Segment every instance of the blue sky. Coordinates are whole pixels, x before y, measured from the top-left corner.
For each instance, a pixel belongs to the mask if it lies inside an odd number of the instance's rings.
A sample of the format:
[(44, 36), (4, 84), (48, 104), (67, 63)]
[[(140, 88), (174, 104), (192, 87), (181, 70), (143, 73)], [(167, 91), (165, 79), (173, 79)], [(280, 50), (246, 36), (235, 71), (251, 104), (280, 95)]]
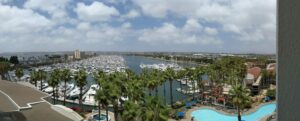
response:
[(170, 51), (217, 52), (250, 53), (275, 53), (276, 47), (276, 0), (174, 0), (71, 0), (0, 0), (0, 52), (62, 51), (68, 51), (77, 49), (89, 51)]

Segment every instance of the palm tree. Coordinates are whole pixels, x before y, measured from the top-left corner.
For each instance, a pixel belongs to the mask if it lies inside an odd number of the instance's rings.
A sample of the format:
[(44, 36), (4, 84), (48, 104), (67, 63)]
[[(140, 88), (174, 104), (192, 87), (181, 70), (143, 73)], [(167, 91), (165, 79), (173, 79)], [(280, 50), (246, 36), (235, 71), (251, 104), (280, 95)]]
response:
[(20, 82), (20, 78), (24, 75), (23, 70), (24, 69), (18, 68), (17, 68), (15, 72), (15, 73), (19, 80)]
[(61, 79), (64, 81), (64, 98), (63, 105), (67, 104), (66, 103), (66, 92), (67, 88), (66, 90), (67, 86), (67, 82), (71, 80), (72, 79), (71, 76), (72, 75), (69, 69), (64, 69), (62, 72), (61, 78), (62, 77)]
[(199, 66), (201, 67), (197, 67), (195, 70), (195, 72), (194, 76), (196, 77), (197, 83), (197, 88), (200, 90), (201, 88), (201, 91), (199, 91), (199, 93), (202, 92), (201, 96), (202, 94), (202, 98), (203, 100), (203, 96), (204, 92), (203, 94), (204, 90), (204, 82), (202, 81), (202, 77), (205, 73), (206, 70), (205, 69), (203, 66)]
[(165, 105), (163, 105), (158, 97), (154, 97), (150, 96), (144, 99), (141, 105), (142, 106), (141, 111), (141, 115), (140, 115), (142, 120), (145, 121), (166, 121), (168, 120), (169, 110)]
[(100, 87), (101, 85), (101, 83), (104, 82), (104, 81), (106, 77), (106, 75), (104, 71), (101, 70), (96, 73), (94, 73), (94, 78), (95, 76), (96, 84), (97, 82)]
[(241, 121), (241, 111), (245, 106), (245, 105), (250, 103), (251, 100), (249, 94), (249, 90), (245, 89), (244, 87), (240, 85), (235, 85), (237, 86), (233, 86), (233, 87), (229, 92), (230, 96), (231, 95), (233, 106), (234, 104), (237, 109), (238, 115), (238, 121)]
[(138, 117), (140, 116), (141, 112), (139, 104), (134, 103), (136, 102), (130, 101), (126, 101), (124, 106), (124, 110), (122, 114), (122, 120), (127, 121), (138, 121)]
[(171, 105), (173, 108), (173, 85), (172, 85), (175, 75), (175, 71), (171, 68), (167, 68), (166, 71), (166, 77), (170, 84), (170, 91)]
[(148, 90), (149, 96), (152, 96), (151, 92), (157, 87), (158, 81), (156, 79), (157, 75), (153, 69), (143, 69), (142, 74), (141, 72), (141, 77), (144, 82), (146, 88), (147, 86)]
[(79, 101), (79, 105), (82, 109), (82, 97), (83, 93), (82, 95), (83, 87), (84, 86), (87, 84), (87, 72), (86, 74), (85, 70), (78, 70), (80, 71), (76, 72), (75, 77), (76, 85), (80, 88)]
[(105, 101), (107, 97), (106, 98), (103, 90), (104, 89), (99, 88), (96, 92), (95, 99), (98, 103), (98, 114), (100, 118), (101, 114), (101, 103), (104, 99)]
[(31, 81), (35, 84), (35, 87), (37, 87), (37, 71), (33, 70), (35, 71), (33, 71), (30, 73), (30, 77)]
[[(100, 118), (101, 112), (101, 103), (103, 106), (103, 102), (107, 102), (107, 96), (105, 94), (103, 86), (106, 82), (104, 81), (106, 77), (106, 75), (104, 71), (101, 70), (96, 73), (94, 73), (94, 78), (95, 76), (96, 84), (97, 82), (100, 88), (97, 91), (95, 96), (95, 100), (98, 101), (98, 110), (99, 112), (98, 113)], [(100, 87), (101, 86), (103, 87)]]
[(125, 82), (126, 91), (127, 89), (127, 94), (128, 96), (130, 101), (137, 101), (143, 97), (144, 97), (144, 91), (143, 84), (142, 80), (141, 80), (137, 78), (134, 79), (126, 83)]
[(50, 79), (48, 81), (49, 87), (50, 85), (53, 89), (52, 93), (53, 91), (53, 101), (55, 105), (57, 94), (57, 92), (55, 92), (55, 88), (56, 90), (60, 80), (59, 71), (60, 70), (56, 69), (50, 74)]
[[(106, 110), (106, 114), (107, 118), (106, 116), (107, 121), (108, 121), (108, 112), (109, 98), (110, 94), (109, 96), (111, 90), (108, 84), (110, 82), (106, 81), (101, 81), (101, 86), (97, 91), (95, 97), (96, 101), (98, 101), (98, 108), (99, 112), (98, 113), (100, 114), (99, 117), (101, 114), (101, 105), (104, 109), (104, 106)], [(98, 82), (99, 80), (101, 78), (98, 78)]]
[(37, 73), (37, 78), (40, 82), (40, 90), (42, 90), (43, 80), (46, 80), (47, 78), (47, 73), (45, 71), (41, 70), (40, 69)]
[(10, 64), (7, 62), (0, 62), (0, 76), (3, 78), (5, 78), (5, 74), (7, 73), (10, 68)]
[[(185, 68), (185, 76), (187, 77), (186, 82), (186, 84), (188, 85), (187, 79), (188, 80), (192, 81), (192, 87), (194, 90), (195, 84), (194, 86), (194, 81), (192, 80), (194, 80), (193, 76), (194, 72), (193, 74), (193, 69), (189, 68)], [(189, 90), (189, 85), (188, 87), (187, 85), (187, 89), (186, 91), (190, 91)], [(194, 100), (194, 96), (193, 94), (193, 98)]]
[(113, 73), (108, 76), (108, 80), (111, 82), (109, 84), (108, 82), (105, 88), (110, 90), (108, 95), (108, 99), (111, 104), (113, 105), (114, 111), (115, 120), (117, 121), (118, 119), (118, 110), (119, 112), (118, 104), (119, 100), (121, 97), (121, 91), (119, 83), (121, 82), (119, 82), (120, 77), (119, 77), (118, 73), (114, 72), (116, 73)]
[(151, 77), (152, 77), (152, 81), (154, 81), (155, 87), (155, 96), (158, 96), (158, 87), (161, 83), (161, 79), (160, 72), (158, 69), (154, 69), (152, 72)]

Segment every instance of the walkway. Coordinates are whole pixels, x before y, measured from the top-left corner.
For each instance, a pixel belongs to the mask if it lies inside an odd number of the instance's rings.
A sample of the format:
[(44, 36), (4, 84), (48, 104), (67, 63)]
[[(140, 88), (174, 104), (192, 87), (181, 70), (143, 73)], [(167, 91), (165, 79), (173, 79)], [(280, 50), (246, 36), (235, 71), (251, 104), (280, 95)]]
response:
[(0, 80), (0, 90), (11, 97), (20, 107), (25, 107), (29, 106), (26, 104), (33, 102), (35, 102), (44, 101), (40, 98), (43, 97), (48, 96), (47, 94), (43, 93), (32, 88), (21, 85), (14, 82), (4, 81), (5, 80)]
[(15, 82), (11, 82), (2, 80), (0, 80), (0, 111), (7, 112), (15, 110), (20, 110), (21, 113), (26, 117), (27, 121), (72, 121), (72, 120), (68, 118), (57, 112), (51, 108), (51, 104), (41, 98), (49, 96), (47, 94), (30, 87), (19, 84)]
[(2, 93), (0, 93), (0, 105), (1, 103), (0, 108), (0, 112), (9, 112), (18, 110), (17, 106), (16, 106)]

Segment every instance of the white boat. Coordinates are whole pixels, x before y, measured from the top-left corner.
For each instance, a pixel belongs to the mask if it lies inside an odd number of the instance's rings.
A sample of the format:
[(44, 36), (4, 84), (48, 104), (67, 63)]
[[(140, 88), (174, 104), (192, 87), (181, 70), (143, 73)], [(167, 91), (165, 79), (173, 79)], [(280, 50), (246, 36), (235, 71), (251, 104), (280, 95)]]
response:
[[(67, 96), (68, 98), (73, 100), (79, 98), (80, 91), (80, 87), (77, 86), (71, 91), (70, 92)], [(83, 96), (87, 91), (88, 90), (88, 86), (83, 86), (82, 91)]]
[[(75, 88), (75, 84), (71, 83), (67, 83), (66, 92), (67, 94), (71, 92), (69, 91), (71, 91)], [(59, 88), (59, 90), (62, 94), (63, 92), (64, 94), (65, 88), (64, 84), (61, 84)]]
[(95, 98), (96, 92), (99, 88), (100, 87), (96, 84), (93, 84), (85, 94), (83, 97), (85, 103), (91, 104), (95, 104), (96, 103)]
[(40, 83), (42, 82), (38, 81), (37, 84), (38, 89), (43, 90), (48, 87), (48, 83), (43, 81), (42, 86), (42, 88)]
[(52, 93), (53, 91), (53, 87), (49, 86), (43, 90), (44, 92), (48, 93)]

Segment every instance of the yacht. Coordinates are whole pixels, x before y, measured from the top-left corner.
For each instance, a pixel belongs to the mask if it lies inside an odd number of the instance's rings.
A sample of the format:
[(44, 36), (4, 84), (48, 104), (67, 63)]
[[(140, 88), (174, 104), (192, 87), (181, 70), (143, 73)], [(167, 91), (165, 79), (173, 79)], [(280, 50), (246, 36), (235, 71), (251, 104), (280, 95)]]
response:
[[(71, 91), (70, 92), (67, 96), (69, 99), (73, 100), (79, 98), (80, 91), (80, 87), (77, 86)], [(83, 86), (82, 89), (82, 94), (84, 95), (87, 91), (89, 89), (88, 86)]]
[(95, 104), (96, 101), (95, 100), (96, 91), (100, 88), (99, 87), (97, 84), (95, 84), (91, 85), (91, 86), (87, 92), (86, 94), (85, 92), (85, 95), (83, 97), (85, 103), (91, 104)]

